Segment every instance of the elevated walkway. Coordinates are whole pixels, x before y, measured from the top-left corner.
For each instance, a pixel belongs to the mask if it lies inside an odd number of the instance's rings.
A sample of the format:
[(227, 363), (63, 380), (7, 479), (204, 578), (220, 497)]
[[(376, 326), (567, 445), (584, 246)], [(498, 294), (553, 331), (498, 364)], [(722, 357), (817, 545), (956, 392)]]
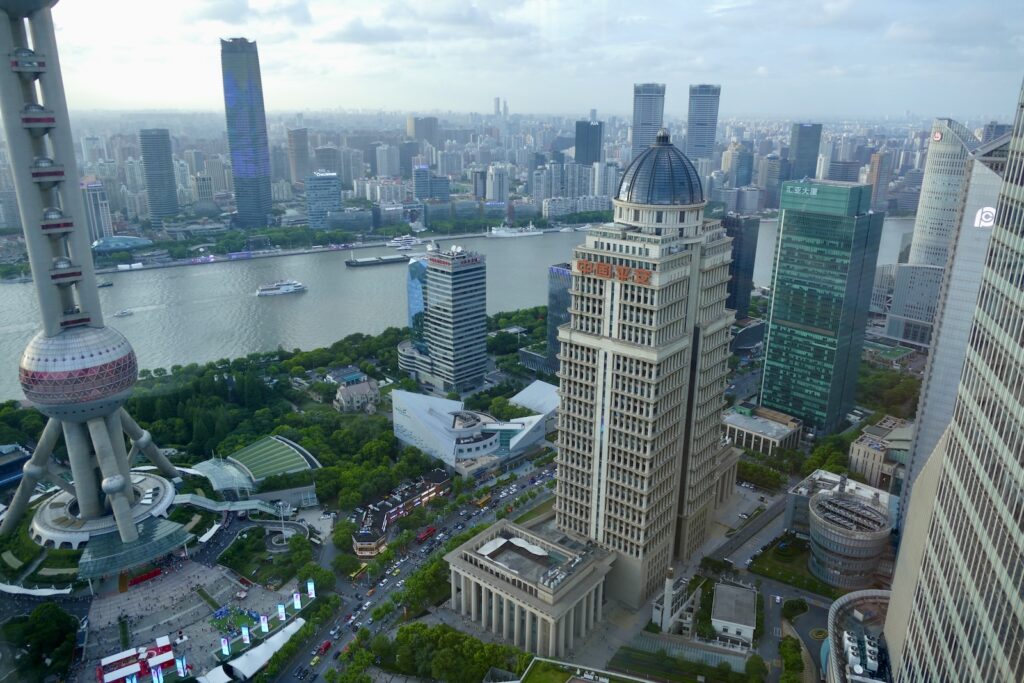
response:
[(241, 501), (214, 501), (205, 497), (194, 494), (177, 494), (173, 501), (173, 505), (188, 505), (214, 512), (261, 512), (277, 516), (279, 513), (278, 509), (265, 501), (257, 499), (252, 499)]

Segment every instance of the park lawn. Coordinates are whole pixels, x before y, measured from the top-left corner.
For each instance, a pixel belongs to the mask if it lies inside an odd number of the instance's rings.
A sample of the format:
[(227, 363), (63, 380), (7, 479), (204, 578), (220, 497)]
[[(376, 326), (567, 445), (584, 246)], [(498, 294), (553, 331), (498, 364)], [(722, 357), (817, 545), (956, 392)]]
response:
[(536, 506), (532, 509), (515, 519), (515, 522), (519, 524), (525, 523), (541, 516), (552, 510), (555, 502), (554, 495), (550, 499)]
[(540, 661), (535, 661), (528, 674), (522, 681), (522, 683), (565, 683), (569, 678), (573, 674), (551, 663)]
[(264, 529), (260, 527), (251, 528), (235, 539), (232, 543), (221, 555), (218, 561), (248, 580), (263, 586), (271, 584), (278, 586), (282, 585), (294, 576), (294, 572), (286, 572), (274, 562), (275, 554), (266, 550)]
[(789, 539), (789, 545), (800, 543), (799, 549), (795, 552), (779, 552), (777, 548), (779, 541), (777, 541), (751, 564), (748, 571), (836, 600), (846, 592), (830, 586), (811, 574), (807, 566), (810, 552), (805, 543)]

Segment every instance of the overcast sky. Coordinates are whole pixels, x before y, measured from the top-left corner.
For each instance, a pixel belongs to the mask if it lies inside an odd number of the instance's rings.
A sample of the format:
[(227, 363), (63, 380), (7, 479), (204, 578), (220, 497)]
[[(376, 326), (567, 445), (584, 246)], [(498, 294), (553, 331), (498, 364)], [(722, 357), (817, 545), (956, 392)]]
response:
[(73, 109), (223, 109), (218, 38), (241, 36), (258, 41), (266, 107), (270, 111), (353, 109), (491, 111), (494, 95), (506, 97), (512, 112), (583, 114), (595, 106), (601, 115), (631, 113), (631, 84), (650, 81), (667, 83), (666, 115), (685, 117), (688, 83), (710, 82), (722, 84), (721, 115), (828, 117), (916, 114), (922, 116), (991, 116), (1010, 121), (1024, 72), (1024, 11), (1021, 0), (660, 0), (498, 0), (475, 2), (468, 0), (64, 0), (53, 8), (69, 105)]

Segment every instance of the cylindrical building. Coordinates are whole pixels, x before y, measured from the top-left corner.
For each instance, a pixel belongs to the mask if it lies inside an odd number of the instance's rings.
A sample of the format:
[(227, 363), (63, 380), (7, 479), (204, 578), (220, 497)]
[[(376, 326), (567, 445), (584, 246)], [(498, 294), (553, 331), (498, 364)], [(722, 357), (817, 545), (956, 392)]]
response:
[(832, 586), (849, 589), (867, 588), (873, 584), (888, 546), (892, 527), (890, 516), (882, 505), (851, 493), (844, 493), (841, 486), (838, 491), (822, 491), (811, 499), (809, 507), (809, 526), (811, 543), (810, 572)]

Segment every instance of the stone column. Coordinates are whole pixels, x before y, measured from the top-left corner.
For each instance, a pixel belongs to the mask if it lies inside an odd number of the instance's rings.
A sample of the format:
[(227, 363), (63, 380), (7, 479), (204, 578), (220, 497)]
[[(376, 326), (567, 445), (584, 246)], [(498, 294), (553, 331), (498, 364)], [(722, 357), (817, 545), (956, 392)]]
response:
[(566, 619), (564, 616), (557, 621), (556, 629), (557, 633), (556, 646), (556, 656), (563, 657), (566, 646), (566, 634), (567, 626)]
[(598, 584), (596, 594), (596, 605), (597, 609), (596, 616), (596, 621), (599, 622), (603, 619), (603, 582)]
[(548, 626), (548, 652), (547, 656), (553, 658), (557, 657), (558, 646), (557, 643), (557, 630), (555, 622), (551, 620), (545, 620)]
[(457, 574), (453, 568), (450, 573), (451, 591), (451, 597), (450, 606), (453, 611), (457, 611), (458, 590), (457, 581)]
[(576, 603), (570, 610), (567, 615), (568, 623), (567, 631), (568, 639), (566, 646), (568, 650), (572, 650), (574, 647), (574, 639), (576, 628), (576, 623), (575, 616), (579, 603)]
[(500, 595), (492, 592), (492, 600), (491, 629), (494, 634), (499, 636), (503, 635), (502, 632), (500, 617), (502, 616), (502, 611), (501, 607), (504, 603), (504, 598)]
[(465, 575), (461, 575), (461, 613), (464, 617), (468, 614), (471, 606), (470, 599), (470, 583), (469, 578)]
[(588, 632), (594, 628), (594, 616), (595, 612), (594, 605), (594, 597), (596, 594), (596, 587), (589, 592), (588, 592), (584, 600), (584, 607), (585, 629)]
[(478, 592), (479, 586), (471, 577), (471, 607), (470, 620), (475, 622), (478, 618), (479, 610), (479, 603)]
[(515, 647), (521, 647), (521, 621), (523, 617), (522, 610), (518, 604), (519, 603), (513, 603), (513, 643)]
[(532, 629), (532, 612), (528, 609), (523, 608), (523, 627), (524, 631), (523, 640), (523, 650), (531, 654), (534, 650), (535, 644)]
[(514, 605), (510, 597), (505, 597), (503, 608), (502, 631), (502, 637), (506, 639), (510, 639), (512, 634), (512, 621)]

